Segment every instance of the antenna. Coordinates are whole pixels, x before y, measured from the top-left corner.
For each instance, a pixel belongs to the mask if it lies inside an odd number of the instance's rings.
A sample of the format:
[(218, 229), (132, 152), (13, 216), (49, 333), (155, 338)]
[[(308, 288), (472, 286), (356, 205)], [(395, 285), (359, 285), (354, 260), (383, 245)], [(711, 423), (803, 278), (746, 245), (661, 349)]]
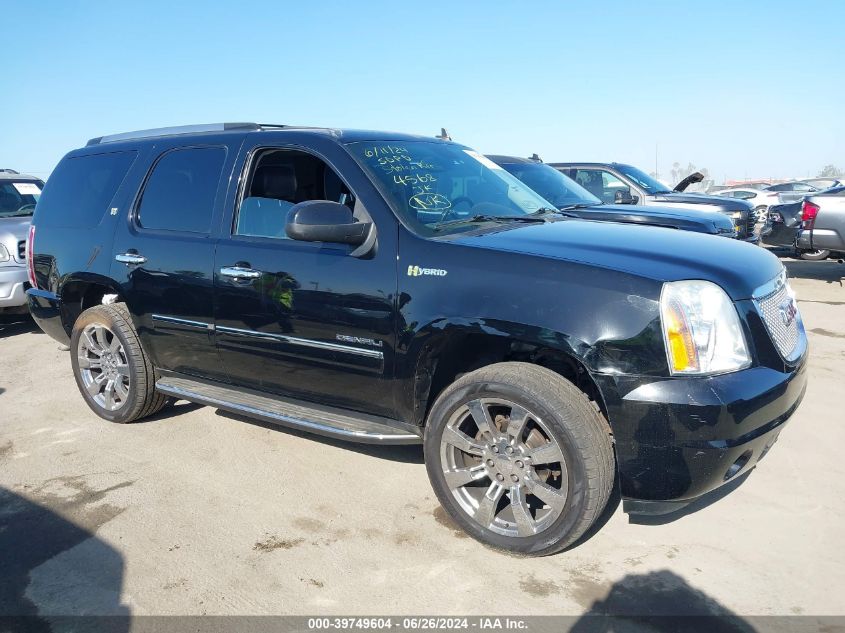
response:
[(441, 134), (434, 137), (445, 141), (452, 141), (452, 139), (445, 128), (441, 128)]
[(539, 163), (543, 163), (542, 159), (541, 159), (537, 153), (533, 153), (529, 158), (531, 161)]

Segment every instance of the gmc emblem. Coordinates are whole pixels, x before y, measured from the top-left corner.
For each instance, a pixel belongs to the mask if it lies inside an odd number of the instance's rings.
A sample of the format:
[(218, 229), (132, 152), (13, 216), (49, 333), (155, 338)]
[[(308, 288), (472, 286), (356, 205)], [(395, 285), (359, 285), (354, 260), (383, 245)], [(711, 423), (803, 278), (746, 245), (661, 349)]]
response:
[(787, 327), (794, 321), (798, 311), (796, 306), (792, 298), (789, 298), (780, 304), (779, 311), (783, 324)]

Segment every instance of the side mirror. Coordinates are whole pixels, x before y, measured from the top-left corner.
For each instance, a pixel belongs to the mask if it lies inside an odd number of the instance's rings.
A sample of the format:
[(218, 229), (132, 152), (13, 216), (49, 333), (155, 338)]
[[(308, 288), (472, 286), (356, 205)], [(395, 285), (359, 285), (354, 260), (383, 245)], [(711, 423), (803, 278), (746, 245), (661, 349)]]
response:
[(638, 199), (633, 196), (628, 189), (620, 189), (615, 192), (614, 197), (614, 204), (625, 204), (629, 205), (637, 203)]
[(348, 244), (357, 246), (365, 241), (372, 227), (372, 223), (362, 222), (356, 222), (350, 209), (345, 205), (336, 202), (313, 200), (303, 202), (293, 206), (288, 213), (285, 230), (288, 237), (295, 240), (314, 242), (324, 242)]

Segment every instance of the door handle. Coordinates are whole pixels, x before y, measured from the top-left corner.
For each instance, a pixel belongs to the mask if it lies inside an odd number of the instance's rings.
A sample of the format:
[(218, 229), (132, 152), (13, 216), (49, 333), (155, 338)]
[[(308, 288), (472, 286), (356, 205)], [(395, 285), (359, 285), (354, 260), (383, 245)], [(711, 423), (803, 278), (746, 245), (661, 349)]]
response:
[(262, 274), (260, 271), (240, 266), (232, 266), (230, 267), (224, 267), (220, 269), (220, 274), (223, 276), (235, 279), (258, 279)]
[(147, 257), (135, 253), (128, 252), (123, 254), (119, 254), (115, 256), (115, 261), (126, 264), (127, 266), (132, 265), (139, 265), (143, 264), (147, 262)]

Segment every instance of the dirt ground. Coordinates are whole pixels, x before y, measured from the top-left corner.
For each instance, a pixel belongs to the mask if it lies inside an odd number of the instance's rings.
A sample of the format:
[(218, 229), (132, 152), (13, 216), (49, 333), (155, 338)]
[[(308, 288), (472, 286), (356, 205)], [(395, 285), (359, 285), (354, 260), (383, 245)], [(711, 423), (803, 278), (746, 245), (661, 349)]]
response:
[(786, 260), (812, 345), (807, 397), (766, 459), (732, 494), (662, 526), (630, 524), (619, 506), (597, 534), (569, 552), (542, 559), (520, 559), (491, 551), (454, 529), (438, 505), (428, 483), (419, 447), (365, 447), (325, 440), (238, 418), (211, 408), (181, 403), (150, 421), (124, 426), (110, 424), (91, 414), (76, 390), (67, 354), (23, 317), (0, 317), (0, 569), (0, 613), (65, 614), (583, 614), (607, 610), (625, 613), (845, 614), (845, 551), (841, 546), (845, 517), (845, 405), (845, 264)]

